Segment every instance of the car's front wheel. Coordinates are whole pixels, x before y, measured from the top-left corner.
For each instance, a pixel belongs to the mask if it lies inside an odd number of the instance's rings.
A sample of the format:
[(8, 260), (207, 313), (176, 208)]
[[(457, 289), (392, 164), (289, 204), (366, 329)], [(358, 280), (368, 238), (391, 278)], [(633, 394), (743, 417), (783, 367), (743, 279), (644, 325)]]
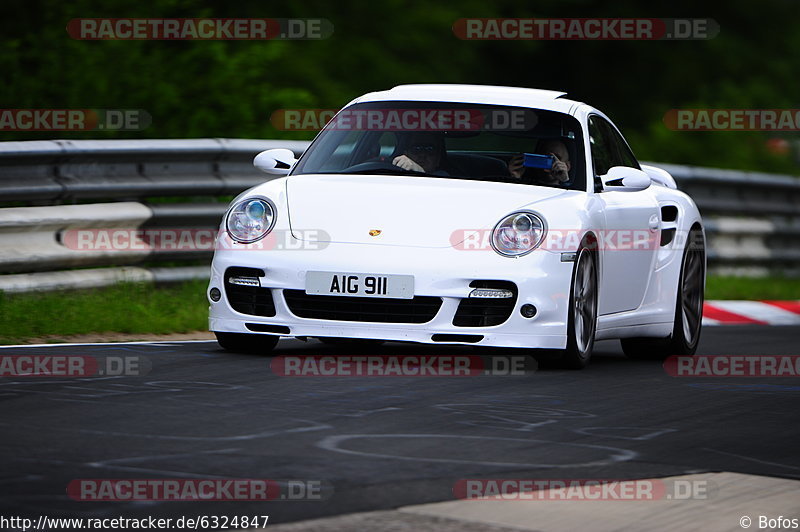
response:
[(216, 332), (215, 333), (219, 345), (228, 352), (268, 355), (275, 347), (278, 343), (280, 337), (276, 335)]
[(630, 358), (647, 359), (662, 359), (671, 355), (680, 356), (693, 356), (696, 352), (701, 331), (705, 281), (705, 250), (702, 232), (694, 228), (689, 234), (689, 240), (684, 251), (679, 281), (677, 286), (676, 305), (672, 334), (667, 339), (651, 338), (628, 338), (620, 340), (625, 356)]
[(597, 319), (598, 286), (595, 254), (587, 247), (582, 247), (578, 252), (573, 272), (568, 320), (568, 330), (567, 347), (561, 357), (561, 363), (571, 369), (581, 369), (589, 363), (593, 349)]

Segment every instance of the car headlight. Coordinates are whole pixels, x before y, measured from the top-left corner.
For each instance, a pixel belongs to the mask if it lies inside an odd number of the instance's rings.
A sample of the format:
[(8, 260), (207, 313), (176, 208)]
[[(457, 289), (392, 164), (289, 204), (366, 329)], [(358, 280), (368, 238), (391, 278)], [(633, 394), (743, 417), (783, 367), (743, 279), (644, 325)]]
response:
[(233, 240), (242, 243), (252, 243), (262, 238), (268, 234), (274, 225), (276, 216), (276, 210), (272, 202), (265, 198), (253, 197), (238, 202), (228, 213), (226, 223), (227, 232)]
[(537, 215), (527, 212), (518, 212), (507, 216), (500, 221), (495, 227), (492, 234), (492, 247), (501, 255), (514, 257), (525, 255), (538, 247), (544, 239), (546, 229), (544, 221)]

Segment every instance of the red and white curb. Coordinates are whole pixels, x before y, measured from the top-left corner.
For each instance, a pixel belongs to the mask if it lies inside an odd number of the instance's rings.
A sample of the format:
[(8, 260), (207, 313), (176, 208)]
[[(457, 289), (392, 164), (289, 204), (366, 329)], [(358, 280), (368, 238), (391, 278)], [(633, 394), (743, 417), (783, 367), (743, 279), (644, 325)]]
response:
[(727, 301), (720, 300), (716, 301), (708, 301), (704, 303), (703, 325), (752, 324), (769, 325), (800, 325), (800, 301), (741, 301), (733, 300)]

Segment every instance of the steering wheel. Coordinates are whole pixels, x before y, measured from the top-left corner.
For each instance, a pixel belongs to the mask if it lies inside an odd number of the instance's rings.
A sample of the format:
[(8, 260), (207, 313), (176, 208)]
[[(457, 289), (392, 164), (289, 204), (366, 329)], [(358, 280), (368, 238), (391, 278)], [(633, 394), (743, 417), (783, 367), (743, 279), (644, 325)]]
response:
[(366, 161), (368, 162), (359, 163), (344, 170), (345, 173), (354, 172), (366, 172), (374, 170), (394, 170), (402, 172), (405, 170), (393, 164), (380, 161)]

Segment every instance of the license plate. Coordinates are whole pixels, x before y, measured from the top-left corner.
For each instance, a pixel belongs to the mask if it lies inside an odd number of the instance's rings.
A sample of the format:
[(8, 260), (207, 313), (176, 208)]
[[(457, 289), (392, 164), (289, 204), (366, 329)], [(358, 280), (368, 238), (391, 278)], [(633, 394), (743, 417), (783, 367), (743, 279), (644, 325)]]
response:
[(367, 274), (355, 273), (324, 272), (308, 271), (306, 277), (306, 294), (329, 295), (405, 299), (412, 299), (414, 295), (414, 276), (408, 275)]

